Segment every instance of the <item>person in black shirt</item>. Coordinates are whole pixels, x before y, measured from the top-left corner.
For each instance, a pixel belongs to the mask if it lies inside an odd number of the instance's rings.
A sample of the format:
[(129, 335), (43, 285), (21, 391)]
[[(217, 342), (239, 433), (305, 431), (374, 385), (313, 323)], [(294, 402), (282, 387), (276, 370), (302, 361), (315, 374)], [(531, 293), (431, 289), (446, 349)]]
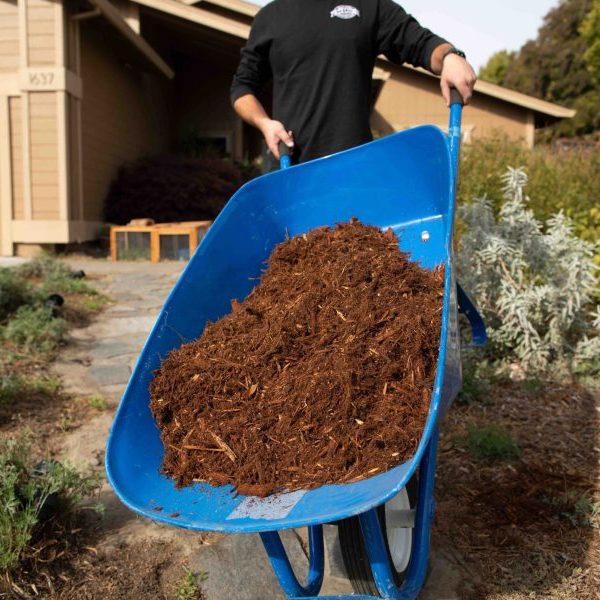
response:
[[(459, 90), (466, 104), (470, 100), (476, 76), (463, 54), (443, 39), (423, 27), (392, 0), (341, 0), (352, 4), (340, 4), (338, 0), (275, 0), (261, 9), (256, 16), (231, 88), (231, 100), (235, 110), (243, 119), (261, 131), (271, 152), (279, 159), (278, 145), (281, 140), (294, 150), (296, 161), (302, 162), (340, 151), (372, 140), (369, 124), (372, 73), (376, 57), (381, 54), (396, 64), (406, 63), (425, 68), (441, 76), (442, 94), (449, 105), (451, 86)], [(273, 79), (273, 118), (269, 117), (257, 97), (266, 83)]]

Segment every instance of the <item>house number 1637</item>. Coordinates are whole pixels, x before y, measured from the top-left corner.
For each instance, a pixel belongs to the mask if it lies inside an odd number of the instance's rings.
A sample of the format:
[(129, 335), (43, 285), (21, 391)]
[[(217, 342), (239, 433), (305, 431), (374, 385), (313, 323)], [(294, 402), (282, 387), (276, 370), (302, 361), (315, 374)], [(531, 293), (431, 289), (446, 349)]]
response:
[(37, 86), (41, 86), (52, 85), (54, 78), (54, 73), (50, 72), (35, 72), (33, 73), (29, 73), (29, 84)]

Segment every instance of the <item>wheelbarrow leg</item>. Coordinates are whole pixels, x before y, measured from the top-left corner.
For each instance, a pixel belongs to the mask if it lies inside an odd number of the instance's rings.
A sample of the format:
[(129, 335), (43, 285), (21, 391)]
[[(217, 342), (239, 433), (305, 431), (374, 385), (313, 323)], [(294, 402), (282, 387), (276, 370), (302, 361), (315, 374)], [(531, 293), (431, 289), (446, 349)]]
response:
[(383, 599), (390, 600), (413, 600), (417, 598), (425, 581), (429, 557), (430, 541), (430, 531), (434, 513), (434, 490), (436, 461), (439, 429), (435, 426), (419, 467), (419, 493), (417, 505), (412, 554), (405, 580), (400, 587), (395, 584), (390, 562), (386, 550), (383, 534), (376, 508), (360, 515), (360, 522), (375, 583)]
[(298, 581), (295, 575), (278, 532), (262, 532), (260, 535), (274, 571), (284, 592), (291, 598), (305, 598), (317, 596), (321, 588), (324, 574), (324, 553), (323, 530), (322, 524), (309, 527), (309, 568), (306, 585), (302, 586)]

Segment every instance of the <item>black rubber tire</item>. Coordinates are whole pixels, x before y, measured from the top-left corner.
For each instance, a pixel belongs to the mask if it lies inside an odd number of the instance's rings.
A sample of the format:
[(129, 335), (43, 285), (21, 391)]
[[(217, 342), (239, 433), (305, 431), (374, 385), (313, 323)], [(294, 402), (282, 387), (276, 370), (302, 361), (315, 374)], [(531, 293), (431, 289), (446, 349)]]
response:
[[(341, 553), (348, 578), (357, 594), (369, 595), (379, 597), (379, 593), (374, 581), (358, 517), (352, 517), (338, 522), (338, 530)], [(406, 487), (411, 508), (415, 508), (418, 494), (418, 478), (415, 474)], [(391, 558), (387, 540), (385, 517), (385, 506), (379, 506), (378, 513), (384, 536), (388, 556), (391, 563)], [(405, 577), (406, 571), (400, 573), (394, 570), (395, 585), (401, 585)]]

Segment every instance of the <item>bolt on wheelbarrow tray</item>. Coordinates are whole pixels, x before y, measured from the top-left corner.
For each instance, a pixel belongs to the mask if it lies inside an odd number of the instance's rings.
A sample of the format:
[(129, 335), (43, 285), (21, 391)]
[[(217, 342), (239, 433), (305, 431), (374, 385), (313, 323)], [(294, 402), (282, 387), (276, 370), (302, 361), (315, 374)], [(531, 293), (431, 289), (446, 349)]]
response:
[[(345, 152), (262, 176), (246, 184), (233, 196), (205, 236), (164, 305), (137, 362), (114, 421), (107, 446), (106, 467), (110, 483), (121, 500), (132, 510), (150, 519), (193, 530), (227, 532), (260, 532), (279, 580), (290, 597), (316, 597), (322, 578), (323, 543), (320, 525), (359, 515), (377, 588), (384, 597), (415, 597), (424, 580), (433, 507), (433, 485), (438, 422), (460, 389), (461, 377), (457, 316), (457, 295), (452, 254), (456, 170), (460, 130), (460, 105), (455, 104), (455, 125), (450, 137), (434, 126), (424, 126), (398, 133)], [(231, 311), (231, 299), (243, 300), (256, 284), (266, 260), (276, 244), (317, 227), (347, 221), (353, 217), (384, 229), (391, 228), (400, 238), (400, 247), (426, 268), (445, 265), (445, 289), (439, 355), (429, 414), (417, 451), (411, 459), (392, 470), (355, 483), (323, 486), (309, 491), (302, 490), (261, 499), (236, 495), (231, 486), (212, 487), (202, 482), (177, 490), (174, 481), (160, 472), (164, 449), (149, 407), (149, 386), (153, 373), (171, 350), (199, 337), (206, 325)], [(413, 554), (402, 593), (391, 579), (375, 509), (402, 491), (418, 467), (420, 471)], [(301, 587), (294, 578), (276, 530), (310, 526), (311, 565), (307, 586)]]

